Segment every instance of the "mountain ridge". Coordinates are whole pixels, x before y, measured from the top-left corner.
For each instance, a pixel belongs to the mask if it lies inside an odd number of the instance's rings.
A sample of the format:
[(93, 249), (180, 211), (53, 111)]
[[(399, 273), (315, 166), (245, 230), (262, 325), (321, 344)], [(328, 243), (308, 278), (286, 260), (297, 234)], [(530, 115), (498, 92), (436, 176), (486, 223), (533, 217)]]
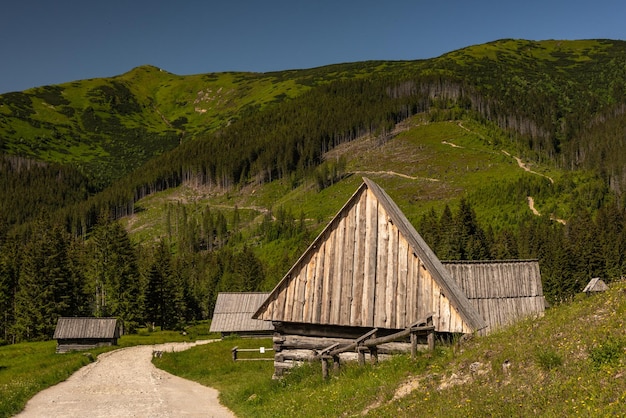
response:
[[(603, 41), (542, 42), (504, 40), (421, 61), (350, 63), (318, 68), (261, 74), (231, 73), (179, 76), (145, 65), (117, 77), (83, 81), (0, 96), (0, 249), (0, 308), (13, 309), (15, 295), (27, 291), (19, 282), (49, 280), (23, 271), (20, 251), (32, 258), (28, 268), (35, 268), (37, 257), (56, 246), (43, 239), (56, 239), (73, 270), (70, 289), (86, 291), (80, 302), (56, 302), (66, 316), (81, 313), (118, 315), (133, 325), (150, 316), (140, 302), (161, 300), (147, 291), (150, 280), (175, 277), (179, 296), (169, 298), (179, 304), (171, 318), (208, 319), (217, 291), (270, 290), (307, 244), (357, 188), (363, 172), (383, 187), (441, 259), (540, 258), (545, 293), (553, 302), (571, 297), (592, 275), (619, 279), (626, 271), (625, 163), (626, 97), (626, 43)], [(135, 273), (136, 283), (116, 275), (125, 269), (102, 266), (136, 252), (142, 256), (124, 268)], [(26, 324), (16, 334), (12, 317), (0, 322), (7, 334), (28, 339)], [(108, 251), (123, 251), (117, 258), (104, 254)], [(565, 45), (582, 53), (562, 52)]]

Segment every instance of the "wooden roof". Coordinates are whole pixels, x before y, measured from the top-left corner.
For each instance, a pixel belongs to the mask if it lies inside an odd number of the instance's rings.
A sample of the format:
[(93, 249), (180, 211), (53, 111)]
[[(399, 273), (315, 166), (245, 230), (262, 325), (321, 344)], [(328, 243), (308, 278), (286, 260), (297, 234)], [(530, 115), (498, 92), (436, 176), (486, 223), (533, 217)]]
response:
[(436, 317), (435, 327), (438, 331), (457, 332), (469, 332), (486, 327), (486, 323), (438, 259), (390, 197), (374, 181), (364, 178), (361, 186), (294, 265), (255, 313), (253, 317), (267, 320), (331, 325), (403, 329), (428, 313), (434, 313)]
[(586, 286), (583, 291), (584, 293), (595, 292), (600, 292), (608, 290), (608, 287), (604, 281), (599, 278), (592, 278), (588, 284)]
[(53, 338), (56, 339), (106, 339), (119, 338), (120, 332), (118, 325), (118, 320), (114, 318), (75, 317), (59, 317)]
[(270, 292), (243, 292), (239, 293), (229, 292), (222, 292), (218, 294), (210, 329), (210, 332), (228, 332), (232, 333), (243, 332), (252, 332), (273, 331), (273, 324), (269, 321), (258, 320), (251, 317), (268, 296)]
[(467, 297), (490, 327), (483, 331), (486, 333), (506, 325), (526, 316), (543, 314), (545, 306), (539, 265), (537, 260), (505, 260), (497, 261), (490, 260), (486, 261), (446, 261), (442, 263), (464, 292)]

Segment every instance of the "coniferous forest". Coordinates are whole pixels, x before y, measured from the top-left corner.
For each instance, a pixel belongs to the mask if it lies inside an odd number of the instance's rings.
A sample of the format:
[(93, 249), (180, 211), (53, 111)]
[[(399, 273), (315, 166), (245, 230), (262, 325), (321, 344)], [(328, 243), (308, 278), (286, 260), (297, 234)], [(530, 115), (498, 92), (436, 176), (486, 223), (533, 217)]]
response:
[[(626, 42), (605, 40), (573, 41), (543, 41), (503, 40), (451, 52), (433, 60), (353, 63), (264, 74), (229, 73), (179, 77), (153, 67), (141, 67), (114, 78), (85, 80), (0, 95), (0, 342), (7, 343), (51, 338), (58, 316), (115, 316), (121, 318), (128, 332), (147, 323), (176, 330), (193, 321), (211, 318), (217, 292), (270, 290), (351, 194), (358, 172), (423, 170), (441, 186), (419, 186), (407, 172), (401, 180), (380, 180), (440, 259), (539, 259), (546, 297), (555, 303), (572, 297), (594, 276), (609, 282), (626, 275)], [(438, 148), (430, 155), (429, 135), (447, 140), (451, 128), (472, 136), (472, 146)], [(512, 154), (546, 174), (536, 175), (511, 162), (496, 180), (479, 180), (476, 174), (512, 159)], [(333, 206), (278, 202), (290, 192), (311, 203), (319, 196), (331, 196), (339, 202)], [(197, 195), (172, 198), (154, 208), (149, 199), (179, 190), (193, 190)], [(131, 220), (150, 215), (156, 219), (145, 232), (134, 229)], [(541, 216), (532, 213), (526, 204), (531, 197), (543, 203)], [(409, 144), (403, 152), (387, 152), (385, 159), (370, 157), (400, 144)], [(488, 158), (472, 159), (477, 148)]]

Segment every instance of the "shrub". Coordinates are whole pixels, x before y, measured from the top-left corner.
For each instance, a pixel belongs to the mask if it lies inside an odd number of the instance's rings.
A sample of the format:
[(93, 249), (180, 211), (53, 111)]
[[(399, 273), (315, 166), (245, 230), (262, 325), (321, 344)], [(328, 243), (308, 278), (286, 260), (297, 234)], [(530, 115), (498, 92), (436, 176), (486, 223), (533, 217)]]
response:
[(595, 368), (599, 368), (604, 365), (616, 364), (624, 350), (624, 341), (613, 336), (609, 336), (601, 343), (593, 347), (589, 351), (589, 356)]
[(547, 371), (558, 367), (562, 365), (563, 361), (561, 356), (554, 350), (550, 348), (541, 348), (536, 354), (536, 359), (538, 364), (542, 369)]

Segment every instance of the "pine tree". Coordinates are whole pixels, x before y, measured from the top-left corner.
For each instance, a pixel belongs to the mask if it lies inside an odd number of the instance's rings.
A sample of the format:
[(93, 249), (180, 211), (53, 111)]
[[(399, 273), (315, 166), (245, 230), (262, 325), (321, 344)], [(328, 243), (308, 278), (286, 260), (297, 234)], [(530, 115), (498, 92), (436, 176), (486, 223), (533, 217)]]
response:
[(0, 340), (11, 343), (15, 342), (14, 334), (12, 331), (15, 319), (15, 300), (18, 287), (18, 281), (21, 263), (21, 257), (22, 251), (15, 239), (5, 239), (0, 249)]
[(51, 224), (41, 219), (37, 221), (30, 240), (25, 246), (23, 252), (23, 261), (18, 280), (18, 288), (15, 299), (15, 325), (14, 329), (18, 340), (26, 340), (51, 338), (59, 316), (72, 315), (75, 307), (71, 305), (70, 290), (70, 281), (71, 273), (69, 269), (68, 254), (69, 235), (59, 226)]
[(246, 244), (241, 251), (235, 255), (233, 261), (233, 290), (238, 291), (258, 291), (260, 285), (264, 279), (264, 274), (263, 267), (260, 261)]
[(164, 329), (174, 329), (180, 326), (184, 321), (185, 308), (184, 303), (184, 293), (182, 276), (173, 271), (170, 250), (168, 245), (165, 241), (161, 240), (157, 245), (154, 253), (153, 260), (148, 272), (148, 279), (146, 295), (146, 314), (147, 320)]
[(143, 319), (143, 286), (137, 263), (137, 257), (136, 250), (130, 240), (128, 234), (120, 224), (109, 219), (105, 216), (101, 216), (98, 224), (94, 229), (90, 241), (90, 262), (91, 290), (94, 300), (94, 316), (114, 316), (120, 318), (128, 330), (132, 331)]

